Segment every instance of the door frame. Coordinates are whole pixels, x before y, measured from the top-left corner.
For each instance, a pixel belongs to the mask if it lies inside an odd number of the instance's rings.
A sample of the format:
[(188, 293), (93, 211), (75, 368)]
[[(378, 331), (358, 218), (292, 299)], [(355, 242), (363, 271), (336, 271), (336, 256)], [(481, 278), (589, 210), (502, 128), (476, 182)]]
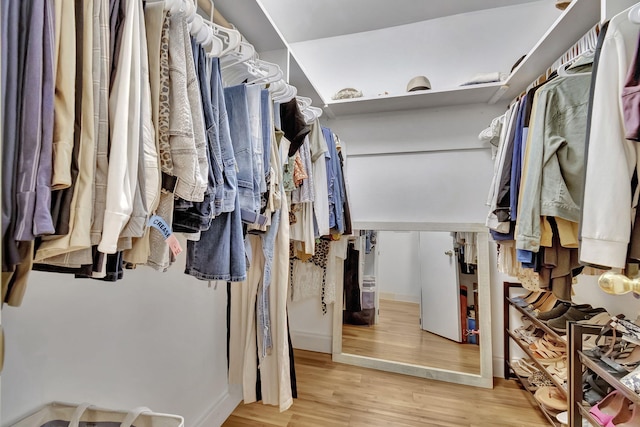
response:
[[(332, 360), (336, 362), (425, 378), (473, 386), (488, 388), (493, 388), (493, 364), (491, 312), (491, 289), (489, 243), (489, 234), (485, 224), (475, 223), (398, 222), (353, 222), (353, 230), (417, 231), (477, 232), (478, 266), (478, 297), (482, 302), (479, 306), (479, 330), (483, 332), (479, 335), (480, 349), (480, 374), (474, 374), (393, 361), (351, 354), (342, 353), (342, 323), (343, 317), (342, 310), (334, 306), (333, 316)], [(336, 295), (343, 295), (343, 280), (336, 280)], [(338, 262), (338, 277), (342, 278), (343, 264)]]

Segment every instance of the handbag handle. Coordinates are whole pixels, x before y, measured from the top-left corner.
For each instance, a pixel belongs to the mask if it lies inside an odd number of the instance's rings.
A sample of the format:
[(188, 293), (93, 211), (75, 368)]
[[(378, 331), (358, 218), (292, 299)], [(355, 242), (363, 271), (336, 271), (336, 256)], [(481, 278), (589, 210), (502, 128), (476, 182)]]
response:
[(133, 423), (141, 414), (145, 413), (149, 413), (153, 412), (149, 408), (145, 407), (140, 407), (132, 409), (125, 417), (120, 426), (121, 427), (131, 427)]
[[(120, 427), (132, 427), (133, 422), (143, 413), (152, 413), (151, 409), (144, 407), (139, 407), (129, 411), (120, 425)], [(70, 420), (69, 427), (79, 427), (80, 420), (85, 411), (90, 408), (93, 408), (94, 406), (86, 402), (81, 404), (75, 409)]]
[(70, 420), (69, 427), (77, 427), (79, 426), (79, 422), (82, 416), (87, 409), (92, 406), (89, 403), (85, 402), (80, 404), (79, 404), (75, 410), (74, 411)]

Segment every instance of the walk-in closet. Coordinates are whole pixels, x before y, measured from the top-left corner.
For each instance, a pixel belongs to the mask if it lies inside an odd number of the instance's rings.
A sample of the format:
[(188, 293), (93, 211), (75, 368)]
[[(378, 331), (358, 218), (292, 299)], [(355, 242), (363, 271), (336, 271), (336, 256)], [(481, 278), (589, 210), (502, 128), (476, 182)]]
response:
[(2, 0), (0, 8), (0, 186), (2, 279), (0, 309), (0, 427), (483, 426), (640, 427), (640, 149), (640, 4), (635, 0), (397, 0)]

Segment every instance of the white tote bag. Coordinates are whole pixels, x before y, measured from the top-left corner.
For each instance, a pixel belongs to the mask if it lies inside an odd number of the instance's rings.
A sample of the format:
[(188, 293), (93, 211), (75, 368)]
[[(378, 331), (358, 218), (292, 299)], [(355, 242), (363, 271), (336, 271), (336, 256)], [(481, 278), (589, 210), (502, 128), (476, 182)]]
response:
[(128, 412), (98, 408), (87, 403), (76, 405), (54, 402), (47, 405), (35, 413), (12, 425), (12, 427), (184, 427), (184, 420), (181, 416), (166, 414), (156, 413), (147, 408), (137, 408)]

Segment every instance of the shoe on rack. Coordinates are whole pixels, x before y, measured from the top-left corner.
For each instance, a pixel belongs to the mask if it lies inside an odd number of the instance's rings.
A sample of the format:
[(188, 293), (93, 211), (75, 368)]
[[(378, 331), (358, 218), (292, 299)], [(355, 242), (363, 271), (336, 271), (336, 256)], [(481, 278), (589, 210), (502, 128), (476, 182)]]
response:
[(514, 361), (511, 365), (512, 369), (518, 376), (525, 378), (529, 378), (535, 373), (539, 371), (537, 367), (534, 364), (532, 360), (525, 358)]
[(606, 427), (636, 427), (640, 426), (640, 409), (638, 409), (638, 405), (634, 404), (632, 405), (622, 405), (620, 411), (616, 414), (614, 418), (609, 421), (606, 425)]
[(529, 349), (535, 360), (544, 365), (550, 365), (560, 361), (566, 357), (566, 344), (558, 342), (552, 337), (547, 334), (535, 342), (529, 345)]
[(536, 303), (539, 300), (547, 296), (547, 292), (538, 291), (533, 293), (527, 297), (521, 300), (516, 301), (515, 304), (523, 308), (526, 308), (531, 305)]
[(549, 295), (545, 298), (530, 307), (533, 309), (534, 316), (535, 315), (540, 312), (545, 312), (550, 310), (554, 307), (558, 300), (556, 296), (553, 293), (549, 292)]
[(628, 406), (630, 403), (620, 391), (615, 390), (594, 406), (589, 410), (590, 414), (603, 426), (606, 426), (610, 421), (614, 419), (619, 412), (621, 412), (623, 404), (624, 405)]
[(539, 294), (539, 291), (531, 291), (526, 294), (517, 296), (511, 297), (511, 300), (514, 302), (520, 302), (528, 299), (533, 297), (535, 293), (535, 295)]
[(562, 316), (571, 306), (571, 302), (562, 301), (558, 301), (554, 307), (550, 310), (545, 312), (541, 312), (537, 314), (537, 318), (542, 321), (546, 321)]
[(564, 314), (560, 317), (547, 321), (548, 326), (558, 332), (564, 333), (566, 330), (566, 324), (569, 320), (575, 322), (583, 320), (587, 320), (605, 311), (605, 308), (593, 308), (587, 305), (587, 307), (579, 306), (573, 306)]
[(549, 387), (540, 387), (534, 395), (535, 399), (539, 402), (546, 408), (552, 409), (556, 411), (567, 411), (567, 400), (561, 392), (554, 386)]

